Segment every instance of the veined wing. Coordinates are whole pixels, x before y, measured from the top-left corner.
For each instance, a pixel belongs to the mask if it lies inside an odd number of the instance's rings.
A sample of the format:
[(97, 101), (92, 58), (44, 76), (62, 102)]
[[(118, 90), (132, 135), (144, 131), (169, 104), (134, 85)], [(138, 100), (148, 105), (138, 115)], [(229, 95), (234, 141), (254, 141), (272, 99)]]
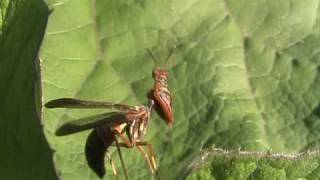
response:
[(97, 127), (103, 125), (108, 125), (112, 126), (116, 124), (119, 124), (124, 123), (127, 121), (125, 113), (117, 112), (107, 112), (109, 113), (105, 113), (87, 117), (82, 118), (67, 122), (63, 124), (56, 130), (55, 134), (58, 136), (62, 136), (71, 134), (79, 132)]
[(47, 102), (45, 105), (45, 107), (50, 108), (91, 108), (100, 108), (111, 109), (115, 109), (123, 111), (127, 110), (131, 108), (131, 106), (109, 102), (91, 101), (82, 100), (70, 98), (59, 98), (61, 99), (57, 99)]

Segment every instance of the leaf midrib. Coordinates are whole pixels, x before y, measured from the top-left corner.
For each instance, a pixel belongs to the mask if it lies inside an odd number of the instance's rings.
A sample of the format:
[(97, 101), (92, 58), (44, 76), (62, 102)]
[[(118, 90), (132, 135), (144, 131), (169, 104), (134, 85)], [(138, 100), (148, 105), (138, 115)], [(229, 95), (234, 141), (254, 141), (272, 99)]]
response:
[[(250, 81), (250, 78), (248, 70), (248, 65), (246, 59), (245, 45), (244, 44), (245, 40), (245, 36), (243, 30), (240, 25), (239, 21), (237, 19), (233, 14), (228, 4), (227, 0), (223, 0), (226, 12), (234, 22), (240, 33), (241, 42), (242, 48), (243, 58), (244, 68), (246, 77), (245, 81), (246, 80), (248, 88), (250, 95), (251, 96), (256, 108), (256, 113), (261, 117), (263, 125), (261, 126), (263, 131), (263, 137), (260, 137), (263, 141), (268, 143), (267, 145), (269, 146), (269, 142), (268, 141), (266, 137), (265, 122), (267, 122), (265, 115), (264, 115), (259, 107), (259, 103), (258, 103), (255, 95), (254, 94), (253, 87)], [(263, 146), (265, 146), (265, 144), (261, 144), (261, 143), (257, 141), (259, 143)]]

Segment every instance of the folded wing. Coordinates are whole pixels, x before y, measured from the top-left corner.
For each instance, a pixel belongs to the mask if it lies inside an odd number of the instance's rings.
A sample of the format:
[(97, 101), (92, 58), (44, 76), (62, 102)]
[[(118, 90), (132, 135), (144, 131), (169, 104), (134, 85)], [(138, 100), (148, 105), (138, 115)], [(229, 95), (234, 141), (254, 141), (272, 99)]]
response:
[(126, 114), (121, 112), (107, 112), (109, 113), (105, 113), (87, 117), (82, 118), (78, 119), (68, 122), (65, 123), (60, 126), (55, 133), (58, 136), (62, 136), (71, 134), (79, 132), (86, 130), (92, 129), (99, 126), (106, 125), (110, 126), (110, 127), (115, 125), (124, 123), (127, 121), (126, 116)]

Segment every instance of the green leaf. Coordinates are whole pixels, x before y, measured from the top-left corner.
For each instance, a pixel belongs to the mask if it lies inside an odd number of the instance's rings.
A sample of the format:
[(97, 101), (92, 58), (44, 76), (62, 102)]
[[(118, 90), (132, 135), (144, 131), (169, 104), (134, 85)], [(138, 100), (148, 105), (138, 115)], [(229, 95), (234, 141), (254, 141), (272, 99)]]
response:
[[(2, 30), (4, 27), (7, 20), (7, 12), (9, 4), (9, 0), (2, 0), (4, 1), (0, 1), (0, 35), (2, 34)], [(13, 0), (12, 2), (14, 2)]]
[(0, 95), (0, 172), (0, 180), (30, 179), (41, 180), (46, 179), (51, 180), (56, 179), (52, 158), (52, 152), (48, 145), (43, 134), (40, 119), (40, 113), (35, 112), (41, 107), (35, 105), (40, 102), (39, 93), (34, 92), (38, 89), (36, 82), (39, 77), (36, 67), (39, 71), (37, 55), (44, 32), (49, 12), (47, 7), (41, 0), (13, 0), (9, 1), (5, 0), (0, 2)]
[[(152, 70), (156, 65), (145, 49), (150, 47), (159, 59), (165, 59), (169, 49), (176, 45), (181, 45), (168, 62), (159, 62), (162, 66), (166, 65), (170, 74), (169, 85), (174, 95), (174, 127), (170, 128), (154, 113), (145, 139), (153, 144), (160, 165), (159, 169), (162, 179), (183, 179), (189, 171), (188, 165), (198, 156), (202, 149), (212, 146), (229, 149), (241, 149), (252, 152), (267, 150), (274, 152), (293, 153), (319, 148), (319, 99), (320, 95), (319, 56), (320, 35), (319, 0), (284, 0), (280, 1), (232, 0), (107, 0), (79, 1), (51, 0), (47, 2), (52, 10), (40, 55), (42, 73), (43, 103), (56, 98), (70, 97), (82, 99), (119, 102), (131, 105), (147, 104), (147, 92), (153, 87)], [(63, 179), (99, 179), (87, 166), (84, 154), (85, 142), (89, 132), (85, 132), (65, 137), (56, 137), (53, 132), (64, 122), (94, 114), (101, 111), (67, 110), (50, 110), (44, 109), (44, 130), (51, 147), (55, 150), (54, 157), (55, 166)], [(141, 155), (134, 149), (123, 149), (124, 157), (131, 179), (149, 179), (151, 174)], [(110, 148), (118, 170), (122, 174), (116, 151)], [(246, 174), (253, 169), (253, 163), (240, 168), (242, 173)], [(110, 166), (106, 161), (108, 167), (106, 180), (112, 177)], [(269, 171), (280, 176), (281, 171)]]
[(6, 12), (8, 8), (9, 1), (8, 0), (6, 1), (1, 1), (0, 3), (0, 7), (1, 21), (0, 21), (2, 25), (3, 20), (4, 22)]
[(250, 179), (259, 179), (263, 180), (274, 179), (278, 180), (295, 179), (319, 179), (320, 177), (319, 170), (320, 166), (319, 151), (315, 152), (310, 152), (298, 154), (273, 154), (269, 152), (247, 152), (243, 151), (231, 152), (225, 151), (221, 149), (212, 149), (212, 150), (205, 152), (201, 158), (194, 160), (190, 167), (195, 172), (188, 176), (187, 180), (195, 180), (199, 179), (203, 180), (220, 179), (235, 179), (239, 180)]

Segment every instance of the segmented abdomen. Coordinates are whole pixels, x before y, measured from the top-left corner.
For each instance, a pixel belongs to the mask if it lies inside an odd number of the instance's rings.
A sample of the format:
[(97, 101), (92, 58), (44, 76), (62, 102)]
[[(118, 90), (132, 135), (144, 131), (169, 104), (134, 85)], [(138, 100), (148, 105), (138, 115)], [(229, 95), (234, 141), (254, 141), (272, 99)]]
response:
[(172, 104), (172, 100), (170, 92), (168, 89), (168, 88), (161, 86), (163, 87), (156, 87), (154, 90), (153, 95), (157, 104), (158, 103), (159, 107), (160, 106), (162, 111), (163, 111), (165, 118), (165, 119), (169, 125), (173, 125), (172, 124), (174, 120), (173, 117)]

